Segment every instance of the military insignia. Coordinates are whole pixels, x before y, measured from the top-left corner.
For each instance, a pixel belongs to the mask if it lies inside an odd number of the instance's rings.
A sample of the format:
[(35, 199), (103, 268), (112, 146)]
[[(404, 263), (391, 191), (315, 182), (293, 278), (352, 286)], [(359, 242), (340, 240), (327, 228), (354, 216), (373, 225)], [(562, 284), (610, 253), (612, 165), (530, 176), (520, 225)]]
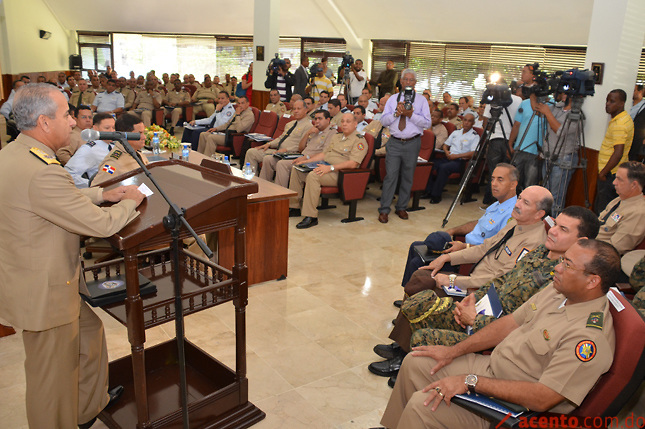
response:
[(105, 281), (101, 283), (98, 287), (102, 289), (109, 290), (115, 289), (125, 285), (125, 282), (121, 280), (112, 280), (108, 281)]
[(543, 336), (546, 341), (549, 341), (550, 340), (550, 336), (547, 329), (544, 329), (543, 332)]
[(51, 165), (49, 164), (61, 165), (60, 163), (55, 157), (51, 156), (42, 150), (36, 147), (32, 147), (30, 150), (30, 154), (31, 153), (46, 164)]
[(527, 248), (523, 248), (521, 252), (519, 254), (516, 260), (516, 263), (520, 261), (524, 256), (530, 252), (531, 251)]
[(110, 157), (118, 160), (123, 153), (123, 152), (117, 149), (110, 155)]
[(107, 164), (105, 164), (102, 169), (103, 171), (108, 173), (109, 174), (114, 174), (115, 170), (115, 168)]
[(511, 256), (512, 252), (508, 246), (505, 246), (504, 250), (507, 254), (507, 255)]
[(611, 218), (614, 222), (618, 222), (621, 218), (623, 216), (619, 215), (621, 214), (615, 213), (611, 216)]
[(228, 116), (231, 116), (232, 114), (232, 113), (230, 110), (226, 112), (227, 117)]
[(535, 304), (533, 303), (531, 303), (530, 306), (533, 311), (537, 311), (537, 308)]
[(96, 142), (92, 141), (85, 143), (90, 147), (94, 147), (96, 144)]
[(594, 342), (590, 340), (583, 340), (578, 343), (575, 348), (575, 354), (578, 359), (583, 362), (588, 362), (594, 358), (597, 350)]
[(363, 150), (365, 147), (363, 143), (361, 142), (360, 144), (359, 142), (357, 146), (358, 150)]
[(586, 325), (586, 327), (590, 328), (594, 328), (602, 330), (603, 328), (604, 320), (604, 316), (603, 312), (592, 312), (589, 316)]
[(489, 219), (489, 224), (493, 225), (495, 223), (494, 219), (490, 218), (492, 219)]

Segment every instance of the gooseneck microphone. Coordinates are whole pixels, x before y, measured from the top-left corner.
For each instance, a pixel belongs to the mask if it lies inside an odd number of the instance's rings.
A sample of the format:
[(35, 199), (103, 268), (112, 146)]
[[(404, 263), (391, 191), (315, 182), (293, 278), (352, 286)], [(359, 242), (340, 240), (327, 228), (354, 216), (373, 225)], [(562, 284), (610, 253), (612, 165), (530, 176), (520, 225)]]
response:
[(81, 132), (81, 139), (84, 141), (92, 141), (101, 140), (105, 141), (120, 140), (140, 140), (141, 133), (127, 132), (102, 132), (89, 128), (91, 129), (86, 129)]

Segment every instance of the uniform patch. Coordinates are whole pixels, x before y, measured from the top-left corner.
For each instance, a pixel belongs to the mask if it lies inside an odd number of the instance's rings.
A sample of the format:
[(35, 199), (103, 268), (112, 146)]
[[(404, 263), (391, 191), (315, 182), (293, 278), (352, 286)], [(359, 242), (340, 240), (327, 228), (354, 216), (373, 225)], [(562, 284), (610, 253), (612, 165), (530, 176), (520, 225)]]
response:
[(363, 143), (361, 142), (362, 143), (358, 143), (357, 147), (359, 150), (363, 150), (365, 147)]
[(114, 174), (115, 170), (115, 168), (107, 164), (105, 164), (102, 169), (103, 171), (108, 173), (109, 174)]
[(537, 308), (535, 304), (533, 303), (531, 303), (530, 306), (532, 310), (533, 311), (537, 311)]
[(545, 330), (544, 328), (543, 332), (543, 336), (546, 341), (549, 341), (550, 340), (550, 336), (546, 328)]
[(95, 141), (91, 141), (86, 143), (89, 147), (93, 147), (97, 144), (96, 143)]
[(226, 116), (231, 116), (232, 114), (232, 113), (230, 110), (226, 112)]
[(619, 215), (621, 214), (615, 213), (611, 216), (611, 218), (614, 222), (618, 222), (621, 218), (623, 216)]
[(119, 150), (117, 148), (110, 156), (110, 157), (118, 160), (123, 153)]
[(527, 248), (523, 248), (521, 252), (519, 254), (516, 260), (516, 263), (520, 261), (524, 256), (530, 252), (531, 251)]
[(508, 246), (505, 246), (504, 250), (507, 254), (507, 255), (511, 256), (512, 252)]
[(51, 156), (37, 147), (33, 147), (30, 149), (30, 153), (31, 153), (46, 164), (51, 165), (49, 164), (61, 165), (59, 161), (54, 157)]
[(590, 328), (594, 328), (602, 330), (603, 328), (604, 320), (604, 316), (603, 312), (594, 312), (589, 315), (586, 325), (586, 327)]
[(583, 340), (578, 343), (575, 348), (575, 354), (578, 359), (583, 362), (588, 362), (594, 358), (597, 350), (594, 342), (590, 340)]

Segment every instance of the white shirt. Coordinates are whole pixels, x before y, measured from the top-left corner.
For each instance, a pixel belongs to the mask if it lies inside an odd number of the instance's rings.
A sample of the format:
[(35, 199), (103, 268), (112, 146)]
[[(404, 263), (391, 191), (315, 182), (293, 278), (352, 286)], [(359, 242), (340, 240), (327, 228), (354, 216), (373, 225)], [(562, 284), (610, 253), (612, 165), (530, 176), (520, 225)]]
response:
[(464, 134), (462, 129), (453, 132), (448, 138), (444, 144), (450, 147), (450, 153), (456, 155), (467, 153), (476, 150), (480, 137), (476, 131), (472, 129)]
[(100, 113), (101, 112), (107, 112), (115, 110), (119, 108), (123, 109), (125, 101), (123, 95), (115, 91), (111, 93), (105, 91), (96, 95), (95, 99), (93, 100), (92, 105), (97, 107), (96, 111)]
[(362, 122), (358, 123), (356, 129), (358, 132), (362, 132), (363, 130), (368, 124), (364, 119)]
[(349, 75), (350, 79), (349, 90), (349, 97), (356, 98), (360, 96), (362, 92), (362, 90), (365, 86), (367, 82), (367, 74), (363, 69), (357, 73), (364, 79), (362, 80), (358, 80), (354, 73), (354, 71), (350, 70)]
[[(511, 95), (512, 99), (512, 104), (502, 111), (499, 122), (496, 124), (495, 131), (491, 136), (491, 139), (505, 137), (501, 130), (503, 129), (507, 140), (509, 138), (513, 123), (513, 119), (522, 101), (520, 97), (515, 95)], [(491, 116), (490, 111), (491, 105), (487, 103), (483, 116), (490, 120)], [(507, 109), (510, 116), (510, 121), (508, 116), (506, 113), (506, 109)]]
[(72, 177), (77, 188), (85, 188), (89, 187), (90, 180), (97, 174), (98, 169), (104, 158), (108, 155), (112, 148), (112, 143), (107, 143), (101, 140), (89, 142), (79, 148), (66, 164), (64, 168), (69, 172)]
[(8, 121), (11, 112), (12, 110), (13, 99), (15, 94), (15, 90), (12, 90), (7, 100), (0, 107), (0, 114), (2, 114)]
[(235, 113), (235, 109), (232, 103), (228, 103), (228, 104), (224, 106), (220, 112), (214, 112), (210, 117), (197, 120), (195, 122), (196, 125), (209, 126), (214, 116), (216, 119), (213, 128), (215, 128), (221, 125), (225, 124), (232, 118)]

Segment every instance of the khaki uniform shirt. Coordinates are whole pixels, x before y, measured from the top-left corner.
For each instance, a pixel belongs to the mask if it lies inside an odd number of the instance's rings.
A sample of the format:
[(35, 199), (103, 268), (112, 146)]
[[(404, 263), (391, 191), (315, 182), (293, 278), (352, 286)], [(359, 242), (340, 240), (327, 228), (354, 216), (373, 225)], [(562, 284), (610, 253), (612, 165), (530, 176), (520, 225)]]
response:
[(211, 86), (210, 88), (202, 87), (198, 87), (192, 97), (192, 101), (203, 101), (212, 100), (216, 101), (218, 97), (219, 91), (216, 87)]
[(486, 256), (475, 268), (470, 276), (458, 276), (454, 283), (463, 288), (480, 287), (489, 281), (510, 271), (521, 258), (544, 242), (546, 238), (546, 233), (542, 220), (532, 225), (517, 225), (515, 220), (511, 219), (508, 224), (495, 235), (485, 240), (482, 244), (458, 251), (450, 254), (451, 264), (456, 265), (468, 263), (476, 263), (498, 242), (503, 238), (508, 230), (515, 226), (514, 233), (503, 246)]
[(104, 209), (95, 205), (102, 202), (102, 188), (79, 189), (75, 187), (71, 177), (55, 158), (53, 150), (38, 141), (24, 134), (20, 134), (15, 142), (0, 151), (0, 197), (4, 203), (0, 207), (0, 310), (0, 316), (18, 328), (33, 331), (40, 331), (67, 324), (79, 319), (80, 307), (79, 289), (80, 283), (79, 235), (98, 237), (107, 237), (119, 231), (138, 214), (134, 200), (125, 200)]
[(455, 118), (449, 119), (446, 121), (449, 122), (455, 125), (456, 129), (462, 129), (463, 125), (462, 124), (462, 119), (457, 116), (453, 117)]
[(549, 410), (551, 412), (568, 413), (581, 403), (601, 375), (607, 371), (612, 364), (615, 346), (615, 337), (612, 317), (609, 310), (610, 303), (605, 295), (593, 300), (576, 304), (562, 305), (566, 298), (550, 285), (529, 300), (513, 313), (513, 317), (519, 326), (495, 347), (490, 359), (490, 367), (496, 378), (541, 383), (568, 399)]
[(234, 92), (235, 88), (230, 83), (228, 84), (224, 84), (223, 86), (223, 90), (227, 92), (229, 96), (233, 96), (235, 95)]
[(137, 104), (137, 108), (145, 110), (153, 110), (155, 109), (153, 101), (153, 97), (158, 103), (162, 103), (162, 95), (157, 92), (153, 92), (153, 95), (151, 95), (146, 91), (140, 91), (137, 95), (135, 100), (135, 104)]
[(315, 134), (310, 135), (304, 149), (303, 148), (302, 155), (304, 156), (308, 156), (309, 158), (319, 153), (323, 152), (325, 148), (329, 145), (331, 139), (337, 132), (330, 127)]
[(359, 134), (353, 134), (348, 137), (340, 133), (335, 133), (330, 142), (324, 151), (324, 161), (331, 165), (335, 165), (350, 160), (354, 161), (360, 165), (367, 153), (368, 146), (363, 136)]
[(80, 135), (82, 130), (77, 126), (72, 129), (70, 137), (70, 144), (60, 149), (56, 152), (56, 156), (63, 166), (65, 165), (78, 149), (87, 142), (82, 140)]
[(431, 130), (435, 136), (435, 150), (442, 150), (443, 145), (448, 137), (448, 133), (446, 127), (441, 123), (432, 127)]
[[(613, 245), (621, 255), (635, 248), (645, 237), (645, 198), (642, 194), (621, 201), (619, 197), (608, 203), (606, 208), (600, 214), (601, 224), (606, 216), (607, 220), (601, 226), (597, 238), (599, 240)], [(620, 200), (620, 205), (607, 216), (609, 212)]]
[[(101, 163), (97, 173), (92, 182), (92, 187), (112, 178), (129, 172), (140, 167), (136, 160), (125, 150), (120, 142), (116, 141), (114, 143), (114, 147)], [(140, 155), (140, 159), (147, 165), (148, 161), (146, 157)]]
[(265, 110), (271, 111), (275, 112), (278, 116), (278, 117), (282, 117), (285, 113), (287, 109), (286, 110), (286, 105), (281, 101), (275, 104), (271, 103), (270, 103), (266, 105)]
[(381, 140), (381, 147), (386, 144), (390, 137), (390, 132), (388, 127), (383, 127), (380, 120), (373, 120), (363, 129), (364, 133), (372, 135), (376, 139), (379, 133), (383, 134), (382, 135)]
[(125, 110), (129, 110), (132, 106), (135, 100), (136, 97), (136, 93), (131, 89), (126, 87), (121, 89), (115, 90), (120, 93), (121, 93), (124, 98), (124, 108)]
[[(228, 127), (229, 131), (240, 132), (249, 132), (252, 126), (255, 121), (255, 115), (250, 107), (245, 110), (239, 115), (235, 115), (228, 121), (224, 124), (216, 128), (217, 131), (224, 131)], [(230, 127), (227, 126), (231, 123)]]
[(90, 106), (93, 102), (96, 95), (91, 89), (87, 89), (81, 93), (81, 91), (76, 91), (78, 92), (73, 93), (70, 99), (70, 104), (77, 106), (79, 105), (79, 98), (82, 93), (81, 105)]
[[(302, 139), (304, 135), (312, 126), (311, 120), (307, 115), (305, 117), (299, 120), (290, 121), (286, 124), (283, 132), (280, 136), (269, 143), (269, 147), (273, 149), (284, 149), (288, 152), (298, 152), (299, 143)], [(288, 132), (289, 134), (279, 146), (280, 141)], [(289, 131), (295, 126), (295, 128), (290, 134)]]
[(168, 93), (165, 98), (166, 103), (178, 105), (180, 103), (186, 102), (190, 102), (190, 96), (188, 92), (182, 89), (178, 92), (173, 89), (168, 91)]
[(337, 114), (331, 119), (330, 126), (338, 128), (340, 125), (343, 114), (344, 113), (340, 112)]

